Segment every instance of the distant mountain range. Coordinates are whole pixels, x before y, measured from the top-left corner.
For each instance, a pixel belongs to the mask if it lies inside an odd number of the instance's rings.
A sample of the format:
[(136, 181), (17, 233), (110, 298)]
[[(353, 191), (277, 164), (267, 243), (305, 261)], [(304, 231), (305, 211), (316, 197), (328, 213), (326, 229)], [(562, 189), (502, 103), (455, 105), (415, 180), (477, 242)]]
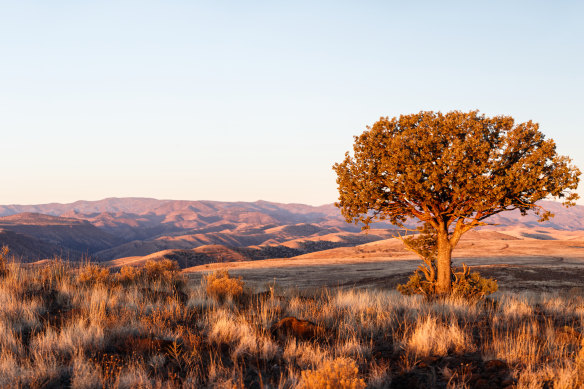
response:
[[(186, 250), (191, 261), (190, 265), (231, 258), (237, 260), (292, 256), (331, 248), (353, 246), (389, 237), (397, 232), (378, 230), (394, 228), (386, 223), (372, 226), (379, 229), (368, 234), (360, 233), (360, 226), (346, 223), (339, 210), (332, 204), (317, 206), (298, 204), (282, 204), (263, 201), (250, 202), (183, 201), (142, 198), (110, 198), (98, 201), (79, 201), (69, 204), (13, 205), (0, 206), (0, 245), (6, 244), (17, 257), (29, 261), (59, 256), (75, 260), (86, 256), (96, 260), (110, 260), (123, 257), (143, 257), (167, 250)], [(556, 217), (546, 223), (538, 223), (535, 216), (521, 217), (518, 212), (509, 212), (497, 215), (487, 221), (506, 227), (512, 226), (545, 227), (561, 230), (584, 230), (584, 205), (566, 209), (556, 202), (542, 202), (541, 205), (555, 213)]]

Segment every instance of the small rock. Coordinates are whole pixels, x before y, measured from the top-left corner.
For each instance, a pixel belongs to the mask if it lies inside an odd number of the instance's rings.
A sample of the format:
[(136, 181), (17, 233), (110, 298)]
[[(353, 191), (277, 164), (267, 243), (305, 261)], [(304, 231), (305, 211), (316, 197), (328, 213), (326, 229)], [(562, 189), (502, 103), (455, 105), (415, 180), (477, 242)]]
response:
[(476, 389), (490, 389), (491, 387), (491, 386), (487, 380), (482, 378), (475, 382), (473, 387)]
[(490, 371), (496, 370), (507, 369), (507, 364), (501, 360), (495, 359), (496, 360), (491, 360), (486, 362), (485, 365), (485, 369), (489, 370)]
[(320, 336), (324, 336), (326, 333), (325, 329), (321, 326), (306, 320), (300, 320), (294, 317), (285, 317), (271, 327), (271, 332), (274, 336), (283, 337), (291, 335), (299, 339), (306, 340), (310, 340)]

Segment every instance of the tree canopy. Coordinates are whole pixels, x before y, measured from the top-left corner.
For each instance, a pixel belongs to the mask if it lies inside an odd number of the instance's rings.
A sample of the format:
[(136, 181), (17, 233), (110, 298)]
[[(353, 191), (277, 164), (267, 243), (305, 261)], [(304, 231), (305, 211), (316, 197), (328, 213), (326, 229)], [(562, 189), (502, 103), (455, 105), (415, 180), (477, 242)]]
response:
[(450, 253), (464, 232), (483, 224), (488, 217), (501, 212), (518, 209), (524, 216), (529, 210), (538, 214), (543, 221), (552, 215), (536, 203), (549, 197), (561, 199), (566, 206), (574, 205), (580, 172), (567, 156), (557, 155), (555, 142), (545, 137), (538, 124), (531, 121), (517, 124), (511, 116), (487, 117), (477, 111), (464, 112), (454, 111), (444, 114), (440, 112), (423, 111), (417, 114), (403, 115), (397, 118), (381, 118), (364, 132), (355, 138), (353, 155), (347, 152), (344, 161), (335, 164), (339, 194), (338, 205), (348, 222), (363, 222), (366, 229), (373, 220), (386, 220), (398, 226), (413, 218), (430, 225), (438, 234), (438, 276), (441, 292), (448, 292), (450, 279), (446, 280), (446, 261), (450, 278)]

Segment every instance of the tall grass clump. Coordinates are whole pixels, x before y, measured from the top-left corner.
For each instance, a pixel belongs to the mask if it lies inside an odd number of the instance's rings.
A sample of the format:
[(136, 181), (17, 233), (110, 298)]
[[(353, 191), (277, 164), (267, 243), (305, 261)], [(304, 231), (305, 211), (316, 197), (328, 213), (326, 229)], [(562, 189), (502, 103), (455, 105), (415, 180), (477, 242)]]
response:
[(418, 356), (428, 356), (432, 355), (443, 356), (453, 353), (460, 354), (467, 351), (474, 351), (474, 347), (471, 337), (453, 321), (446, 323), (441, 323), (436, 317), (428, 316), (418, 321), (415, 328), (407, 341), (407, 349)]
[(229, 299), (238, 300), (244, 293), (244, 284), (241, 278), (232, 278), (226, 270), (224, 271), (218, 271), (209, 274), (204, 278), (207, 294), (213, 298), (221, 302)]
[(326, 389), (330, 388), (347, 389), (365, 389), (366, 385), (365, 381), (358, 376), (359, 372), (356, 363), (350, 359), (341, 358), (330, 360), (322, 364), (318, 369), (303, 371), (300, 383), (299, 388), (304, 389)]
[(97, 284), (104, 284), (108, 282), (110, 277), (110, 273), (108, 269), (95, 264), (88, 264), (81, 268), (77, 277), (77, 283), (83, 284), (91, 286)]
[(2, 246), (0, 249), (0, 278), (5, 277), (8, 273), (8, 260), (9, 248), (6, 246)]

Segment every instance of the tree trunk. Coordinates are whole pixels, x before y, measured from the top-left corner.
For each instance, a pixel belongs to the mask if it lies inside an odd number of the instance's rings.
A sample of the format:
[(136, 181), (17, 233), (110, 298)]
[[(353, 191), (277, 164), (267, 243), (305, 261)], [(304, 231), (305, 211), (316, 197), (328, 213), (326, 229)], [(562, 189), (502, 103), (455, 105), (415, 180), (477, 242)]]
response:
[(452, 247), (448, 239), (447, 234), (440, 234), (439, 232), (437, 239), (437, 257), (436, 261), (437, 271), (437, 275), (436, 294), (443, 296), (451, 294), (451, 279), (452, 275), (451, 262)]

